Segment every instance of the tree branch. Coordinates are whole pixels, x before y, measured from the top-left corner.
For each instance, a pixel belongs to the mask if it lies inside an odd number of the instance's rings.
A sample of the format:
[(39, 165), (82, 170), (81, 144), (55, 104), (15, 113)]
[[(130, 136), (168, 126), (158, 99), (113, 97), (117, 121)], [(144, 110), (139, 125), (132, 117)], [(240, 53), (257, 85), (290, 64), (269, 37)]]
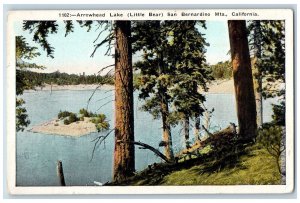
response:
[(202, 127), (206, 132), (207, 134), (208, 132), (208, 135), (211, 135), (209, 136), (214, 135), (208, 131), (204, 126), (203, 124)]
[[(151, 146), (145, 143), (139, 142), (141, 141), (135, 142), (137, 141), (133, 141), (129, 143), (140, 146), (151, 151), (156, 155), (161, 158), (168, 163), (172, 163), (167, 157), (158, 150)], [(123, 141), (119, 140), (116, 142), (123, 143), (124, 143)]]
[(102, 68), (98, 71), (98, 75), (99, 74), (106, 69), (110, 67), (115, 66), (115, 64), (111, 64), (111, 65), (106, 66)]
[(116, 129), (114, 128), (112, 129), (105, 135), (98, 136), (98, 137), (91, 141), (91, 142), (95, 142), (92, 153), (92, 156), (90, 162), (91, 162), (94, 156), (94, 153), (98, 144), (98, 142), (100, 146), (102, 142), (105, 141), (105, 140), (111, 133), (112, 132)]
[(98, 111), (104, 106), (111, 102), (112, 102), (116, 100), (111, 100), (107, 102), (100, 106), (97, 110)]

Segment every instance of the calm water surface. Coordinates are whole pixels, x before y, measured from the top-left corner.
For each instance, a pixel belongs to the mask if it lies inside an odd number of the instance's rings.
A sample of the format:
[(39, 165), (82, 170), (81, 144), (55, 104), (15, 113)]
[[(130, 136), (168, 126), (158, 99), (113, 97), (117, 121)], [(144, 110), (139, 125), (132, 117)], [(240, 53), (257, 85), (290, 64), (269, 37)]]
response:
[[(74, 112), (78, 112), (80, 108), (86, 108), (87, 102), (93, 91), (93, 90), (64, 90), (60, 91), (53, 91), (51, 95), (49, 91), (26, 92), (22, 97), (26, 102), (26, 107), (31, 123), (25, 131), (17, 133), (17, 186), (57, 186), (59, 183), (56, 173), (56, 164), (57, 160), (62, 160), (65, 179), (67, 185), (94, 185), (94, 181), (105, 183), (112, 180), (113, 152), (113, 133), (108, 137), (103, 145), (99, 146), (96, 150), (93, 159), (91, 160), (94, 143), (91, 141), (100, 135), (96, 132), (85, 136), (75, 138), (71, 137), (38, 133), (34, 133), (27, 131), (34, 125), (40, 124), (56, 117), (60, 110), (65, 110)], [(211, 131), (216, 130), (228, 126), (229, 122), (237, 123), (234, 96), (230, 94), (208, 94), (206, 104), (207, 109), (215, 108), (211, 121)], [(143, 102), (139, 100), (136, 92), (134, 105), (135, 111), (135, 140), (147, 143), (157, 148), (161, 138), (161, 120), (154, 120), (150, 114), (139, 110)], [(99, 112), (106, 114), (112, 128), (113, 126), (114, 115), (113, 112), (113, 102), (109, 102), (114, 99), (113, 91), (98, 90), (93, 97), (89, 106), (89, 110)], [(136, 146), (136, 170), (142, 170), (152, 163), (163, 161), (151, 152), (147, 150), (140, 149)], [(173, 143), (175, 153), (184, 147), (183, 137), (180, 133), (180, 126), (172, 129)], [(270, 121), (272, 112), (271, 103), (276, 101), (268, 100), (264, 102), (264, 117), (265, 121)], [(108, 102), (100, 110), (97, 108)], [(192, 128), (190, 137), (192, 138)]]

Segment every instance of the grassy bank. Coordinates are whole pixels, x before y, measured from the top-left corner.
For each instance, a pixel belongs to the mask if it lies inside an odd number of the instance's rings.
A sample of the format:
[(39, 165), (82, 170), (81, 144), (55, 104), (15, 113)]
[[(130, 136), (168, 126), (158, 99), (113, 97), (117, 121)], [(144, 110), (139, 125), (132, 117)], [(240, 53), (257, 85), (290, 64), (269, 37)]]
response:
[(161, 182), (162, 185), (237, 185), (260, 185), (277, 184), (281, 184), (281, 176), (278, 171), (275, 159), (264, 149), (255, 149), (248, 154), (241, 156), (238, 162), (235, 166), (226, 167), (219, 171), (210, 172), (205, 169), (213, 163), (197, 165), (192, 167), (188, 169), (184, 169), (179, 171), (175, 171), (163, 178)]
[(218, 160), (211, 159), (208, 161), (192, 159), (175, 165), (161, 164), (155, 164), (140, 172), (134, 177), (122, 183), (121, 185), (276, 185), (281, 184), (281, 176), (277, 168), (275, 159), (268, 153), (266, 149), (261, 149), (255, 145), (246, 148), (237, 158), (234, 162), (225, 160), (225, 164), (216, 164)]

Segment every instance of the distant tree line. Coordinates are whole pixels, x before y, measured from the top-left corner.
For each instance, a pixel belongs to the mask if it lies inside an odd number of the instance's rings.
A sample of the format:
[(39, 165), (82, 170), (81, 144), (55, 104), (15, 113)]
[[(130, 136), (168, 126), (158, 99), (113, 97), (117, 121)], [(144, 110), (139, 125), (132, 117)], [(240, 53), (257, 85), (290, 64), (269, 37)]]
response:
[(212, 77), (215, 79), (231, 79), (232, 77), (232, 65), (230, 61), (225, 61), (223, 62), (218, 62), (217, 64), (211, 65), (210, 66)]
[(68, 85), (89, 84), (114, 84), (113, 76), (109, 75), (102, 76), (94, 74), (95, 75), (89, 75), (79, 74), (81, 75), (63, 73), (56, 71), (52, 73), (39, 73), (28, 70), (22, 70), (22, 75), (25, 80), (28, 81), (29, 85), (29, 89), (33, 89), (31, 88), (38, 86), (42, 86), (43, 84), (47, 84)]

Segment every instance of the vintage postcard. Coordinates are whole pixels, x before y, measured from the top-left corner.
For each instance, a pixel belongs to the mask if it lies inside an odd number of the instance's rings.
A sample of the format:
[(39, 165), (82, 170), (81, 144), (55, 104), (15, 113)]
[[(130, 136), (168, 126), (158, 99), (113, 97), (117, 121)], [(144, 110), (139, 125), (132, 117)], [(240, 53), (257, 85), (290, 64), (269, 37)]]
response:
[(291, 193), (294, 188), (294, 111), (293, 11), (288, 9), (203, 9), (167, 10), (61, 10), (9, 11), (7, 26), (7, 107), (8, 191), (12, 194), (216, 194)]

